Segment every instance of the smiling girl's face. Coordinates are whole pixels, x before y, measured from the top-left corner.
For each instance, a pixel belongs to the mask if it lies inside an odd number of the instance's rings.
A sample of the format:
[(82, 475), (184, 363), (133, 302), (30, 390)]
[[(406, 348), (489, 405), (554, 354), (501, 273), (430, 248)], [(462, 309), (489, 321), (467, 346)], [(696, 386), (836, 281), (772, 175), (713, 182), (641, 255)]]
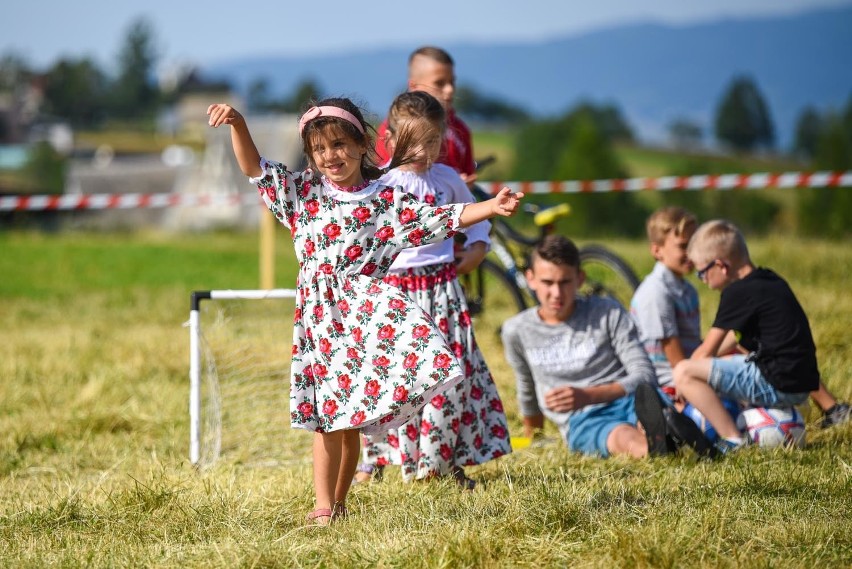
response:
[(311, 159), (321, 173), (329, 180), (340, 186), (346, 187), (358, 185), (364, 182), (361, 171), (361, 164), (363, 157), (367, 152), (367, 148), (350, 137), (341, 129), (329, 125), (313, 135), (311, 142)]

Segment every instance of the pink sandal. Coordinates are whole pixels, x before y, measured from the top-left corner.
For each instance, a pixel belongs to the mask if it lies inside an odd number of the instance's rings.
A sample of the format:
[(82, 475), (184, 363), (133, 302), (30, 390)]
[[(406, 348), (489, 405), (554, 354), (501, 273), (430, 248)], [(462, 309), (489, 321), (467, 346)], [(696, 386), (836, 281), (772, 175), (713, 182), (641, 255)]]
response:
[[(306, 515), (306, 522), (315, 522), (311, 525), (321, 526), (328, 525), (334, 518), (332, 510), (328, 508), (321, 508), (313, 511)], [(319, 521), (319, 518), (325, 518), (329, 518), (327, 523), (323, 523)]]

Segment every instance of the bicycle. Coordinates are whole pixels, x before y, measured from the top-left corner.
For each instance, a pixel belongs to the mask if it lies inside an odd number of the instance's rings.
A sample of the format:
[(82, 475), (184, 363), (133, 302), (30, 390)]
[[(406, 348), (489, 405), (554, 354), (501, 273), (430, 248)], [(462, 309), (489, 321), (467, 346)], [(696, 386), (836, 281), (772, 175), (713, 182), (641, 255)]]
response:
[[(533, 214), (533, 223), (538, 229), (538, 234), (532, 238), (515, 229), (503, 218), (492, 218), (491, 251), (477, 269), (458, 278), (465, 291), (470, 315), (491, 330), (499, 330), (504, 319), (537, 303), (533, 292), (528, 285), (524, 275), (532, 248), (544, 237), (554, 232), (556, 221), (570, 214), (570, 206), (566, 203), (544, 209), (536, 204), (527, 202), (523, 206), (524, 213)], [(627, 308), (640, 281), (637, 275), (626, 261), (603, 245), (588, 244), (579, 248), (581, 268), (586, 274), (586, 280), (580, 292), (586, 295), (599, 295), (611, 297)], [(478, 200), (487, 199), (491, 196), (478, 185), (474, 185), (472, 192)], [(477, 163), (477, 171), (492, 161), (492, 157)]]

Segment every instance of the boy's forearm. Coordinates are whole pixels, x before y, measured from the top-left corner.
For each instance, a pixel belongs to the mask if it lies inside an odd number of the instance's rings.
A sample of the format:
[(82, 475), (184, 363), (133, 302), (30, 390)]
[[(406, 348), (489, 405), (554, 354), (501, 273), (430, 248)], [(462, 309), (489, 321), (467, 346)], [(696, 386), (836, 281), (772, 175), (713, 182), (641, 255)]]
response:
[(718, 357), (719, 353), (719, 350), (729, 331), (718, 328), (711, 328), (708, 332), (703, 343), (691, 354), (691, 359), (708, 358)]
[(686, 358), (681, 342), (678, 337), (670, 337), (662, 340), (662, 349), (671, 367), (673, 367), (682, 360)]

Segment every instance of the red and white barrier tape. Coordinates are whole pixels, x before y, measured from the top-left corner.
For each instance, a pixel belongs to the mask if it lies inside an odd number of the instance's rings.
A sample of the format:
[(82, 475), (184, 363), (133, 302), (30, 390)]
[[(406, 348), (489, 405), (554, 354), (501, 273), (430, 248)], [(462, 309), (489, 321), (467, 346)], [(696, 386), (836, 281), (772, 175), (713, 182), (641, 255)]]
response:
[(583, 181), (496, 182), (486, 183), (491, 193), (495, 194), (506, 185), (514, 191), (522, 191), (527, 194), (572, 193), (596, 193), (632, 191), (736, 190), (741, 189), (810, 188), (833, 187), (852, 187), (852, 171), (844, 172), (801, 172), (773, 173), (670, 176), (655, 178), (610, 179)]
[[(852, 171), (839, 172), (805, 172), (674, 176), (651, 178), (611, 179), (582, 181), (488, 182), (481, 185), (495, 194), (504, 186), (529, 194), (570, 193), (600, 193), (626, 191), (652, 191), (721, 190), (842, 187), (852, 187)], [(141, 194), (137, 193), (119, 194), (85, 194), (0, 196), (0, 211), (86, 210), (91, 209), (124, 209), (237, 205), (259, 203), (258, 195), (254, 191), (237, 194)]]
[(186, 194), (170, 193), (144, 194), (138, 193), (116, 194), (84, 194), (0, 196), (0, 211), (18, 211), (116, 209), (128, 209), (206, 206), (236, 206), (243, 202), (250, 203), (260, 203), (258, 194), (254, 191), (243, 194)]

